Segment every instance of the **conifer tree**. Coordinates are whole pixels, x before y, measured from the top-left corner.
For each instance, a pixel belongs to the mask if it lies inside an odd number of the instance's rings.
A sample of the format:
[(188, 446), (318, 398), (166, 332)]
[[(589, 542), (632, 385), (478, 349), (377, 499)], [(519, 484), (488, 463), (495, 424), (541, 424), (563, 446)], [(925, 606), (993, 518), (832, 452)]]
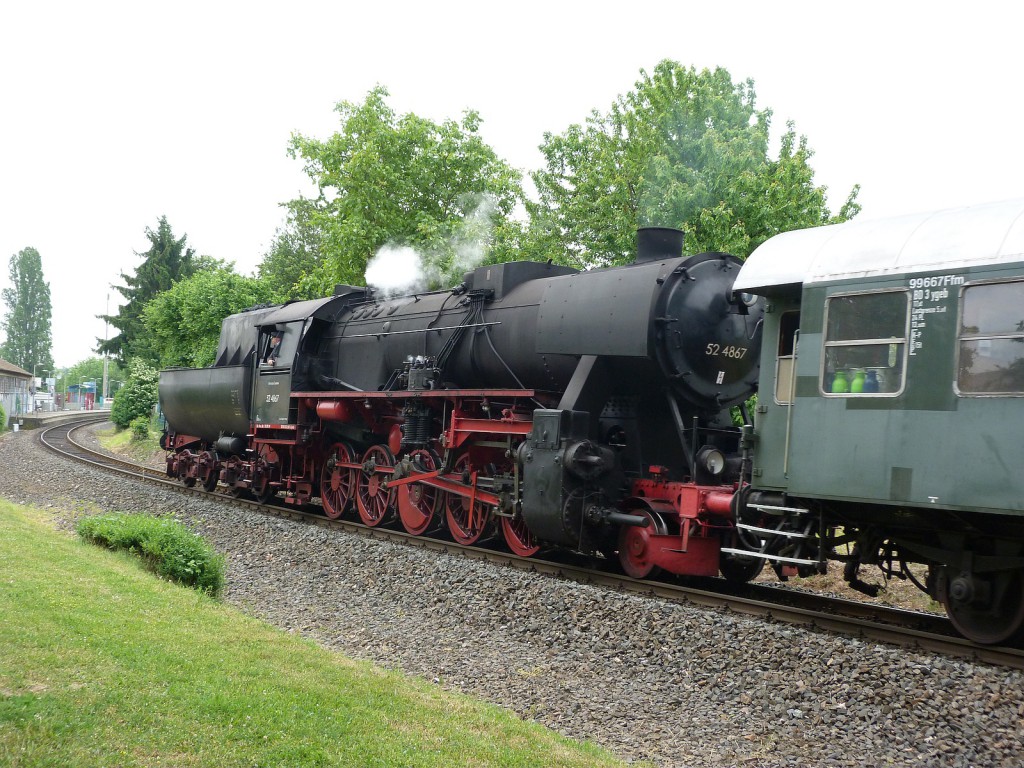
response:
[(125, 286), (114, 286), (127, 300), (116, 315), (102, 315), (98, 316), (120, 332), (106, 341), (98, 340), (97, 352), (111, 354), (124, 367), (129, 359), (139, 358), (154, 366), (158, 364), (159, 354), (144, 326), (142, 315), (145, 305), (158, 294), (171, 288), (175, 281), (191, 276), (195, 272), (194, 250), (186, 246), (186, 236), (175, 239), (166, 216), (161, 216), (156, 230), (146, 227), (146, 235), (152, 246), (144, 253), (135, 253), (144, 260), (133, 275), (120, 273)]

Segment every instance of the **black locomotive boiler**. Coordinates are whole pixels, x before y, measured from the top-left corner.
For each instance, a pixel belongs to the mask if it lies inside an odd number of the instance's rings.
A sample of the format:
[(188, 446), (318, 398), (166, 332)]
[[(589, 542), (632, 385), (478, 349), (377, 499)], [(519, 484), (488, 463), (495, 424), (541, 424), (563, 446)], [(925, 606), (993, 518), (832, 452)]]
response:
[(518, 262), (478, 267), (452, 290), (386, 297), (364, 287), (339, 286), (332, 297), (249, 310), (224, 319), (216, 363), (206, 369), (171, 369), (160, 373), (159, 397), (167, 423), (168, 475), (212, 489), (219, 484), (266, 499), (280, 495), (286, 503), (305, 504), (319, 498), (326, 516), (336, 518), (353, 508), (364, 523), (375, 527), (395, 518), (416, 536), (444, 526), (457, 541), (470, 545), (499, 530), (512, 551), (528, 557), (547, 545), (616, 556), (628, 574), (643, 578), (659, 568), (678, 574), (716, 575), (734, 534), (732, 500), (744, 469), (738, 429), (733, 427), (730, 409), (746, 402), (758, 380), (763, 302), (732, 290), (742, 261), (722, 252), (682, 257), (682, 232), (649, 228), (638, 233), (638, 256), (632, 265), (581, 272), (545, 263)]

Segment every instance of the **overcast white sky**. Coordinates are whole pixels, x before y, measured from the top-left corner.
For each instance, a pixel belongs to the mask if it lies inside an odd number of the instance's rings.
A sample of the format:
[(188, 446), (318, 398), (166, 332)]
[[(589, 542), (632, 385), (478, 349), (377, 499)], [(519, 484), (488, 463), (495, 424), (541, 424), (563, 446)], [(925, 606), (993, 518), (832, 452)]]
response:
[(133, 273), (148, 245), (144, 232), (162, 216), (200, 253), (234, 262), (242, 273), (252, 273), (282, 220), (280, 205), (307, 187), (300, 165), (285, 154), (291, 132), (324, 138), (339, 128), (333, 105), (340, 100), (359, 101), (378, 82), (390, 89), (392, 107), (440, 121), (474, 108), (484, 117), (483, 136), (508, 162), (525, 171), (539, 167), (543, 132), (559, 132), (610, 104), (664, 57), (701, 68), (726, 67), (735, 80), (754, 79), (760, 108), (772, 108), (777, 131), (790, 119), (810, 140), (817, 183), (827, 185), (836, 211), (854, 183), (862, 184), (863, 217), (877, 217), (1024, 196), (1022, 7), (1007, 2), (673, 2), (403, 2), (353, 4), (340, 2), (48, 2), (0, 5), (0, 287), (6, 287), (9, 258), (28, 245), (39, 249), (53, 304), (53, 353), (58, 367), (89, 357), (105, 325), (94, 316), (118, 307), (120, 272)]

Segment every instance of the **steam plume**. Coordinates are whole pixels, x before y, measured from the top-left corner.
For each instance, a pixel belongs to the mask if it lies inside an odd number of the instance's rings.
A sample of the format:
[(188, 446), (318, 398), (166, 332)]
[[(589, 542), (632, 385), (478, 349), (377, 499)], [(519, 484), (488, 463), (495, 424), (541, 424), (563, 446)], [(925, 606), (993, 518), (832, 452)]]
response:
[(421, 256), (412, 247), (384, 245), (368, 263), (365, 275), (367, 284), (373, 287), (381, 294), (388, 296), (425, 290), (429, 281), (424, 270)]
[(462, 274), (481, 264), (486, 258), (488, 244), (493, 227), (493, 217), (496, 207), (493, 196), (484, 194), (466, 202), (465, 208), (473, 207), (458, 225), (445, 247), (434, 251), (419, 252), (408, 246), (386, 244), (369, 261), (365, 275), (367, 283), (385, 297), (454, 285), (462, 278)]

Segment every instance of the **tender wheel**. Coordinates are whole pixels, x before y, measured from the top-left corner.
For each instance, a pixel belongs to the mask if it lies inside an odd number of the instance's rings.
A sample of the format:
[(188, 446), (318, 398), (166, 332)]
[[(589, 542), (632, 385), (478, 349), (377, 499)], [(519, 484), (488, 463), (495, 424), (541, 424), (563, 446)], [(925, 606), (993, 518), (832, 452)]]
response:
[(356, 504), (359, 515), (363, 523), (371, 527), (376, 527), (384, 523), (394, 509), (397, 495), (396, 490), (386, 488), (386, 481), (393, 473), (395, 461), (391, 452), (385, 445), (375, 445), (368, 449), (362, 459), (363, 468), (358, 473), (356, 488)]
[[(444, 495), (435, 488), (421, 483), (414, 483), (397, 488), (397, 494), (399, 515), (403, 528), (412, 535), (421, 535), (431, 527), (439, 505), (440, 497)], [(417, 449), (410, 454), (410, 459), (420, 471), (429, 472), (437, 469), (440, 465), (440, 460), (434, 452), (424, 449)]]
[[(194, 474), (190, 474), (198, 456), (187, 449), (177, 453), (177, 476), (185, 486), (190, 488), (195, 486), (197, 481)], [(167, 474), (171, 475), (170, 465)]]
[(199, 474), (204, 490), (211, 492), (215, 490), (218, 484), (219, 478), (219, 468), (217, 459), (215, 454), (209, 451), (204, 451), (199, 456)]
[(639, 579), (647, 578), (660, 572), (660, 568), (654, 565), (655, 544), (651, 541), (653, 536), (667, 534), (666, 524), (658, 513), (643, 508), (632, 511), (632, 514), (646, 517), (651, 521), (647, 527), (631, 526), (622, 526), (619, 537), (619, 559), (623, 569), (627, 575)]
[(355, 482), (353, 469), (337, 465), (344, 463), (351, 463), (353, 454), (345, 443), (335, 443), (330, 449), (321, 471), (320, 488), (321, 499), (325, 515), (332, 519), (337, 519), (344, 513), (352, 497), (353, 486)]
[(276, 490), (271, 484), (269, 473), (263, 471), (258, 476), (255, 482), (252, 490), (257, 501), (261, 504), (267, 504), (276, 497)]
[(504, 539), (510, 550), (515, 554), (522, 557), (531, 557), (537, 554), (541, 547), (523, 520), (521, 514), (517, 513), (512, 517), (501, 517), (501, 526)]
[(978, 644), (991, 645), (1012, 643), (1024, 635), (1024, 573), (1018, 570), (998, 573), (990, 577), (966, 576), (945, 568), (939, 575), (938, 588), (938, 599), (942, 602), (953, 625), (964, 637)]
[[(484, 535), (488, 530), (491, 519), (490, 510), (479, 502), (471, 504), (469, 498), (449, 493), (445, 503), (447, 524), (453, 538), (459, 543), (465, 546), (475, 545)], [(472, 471), (468, 455), (464, 454), (456, 462), (454, 468), (456, 472)]]

